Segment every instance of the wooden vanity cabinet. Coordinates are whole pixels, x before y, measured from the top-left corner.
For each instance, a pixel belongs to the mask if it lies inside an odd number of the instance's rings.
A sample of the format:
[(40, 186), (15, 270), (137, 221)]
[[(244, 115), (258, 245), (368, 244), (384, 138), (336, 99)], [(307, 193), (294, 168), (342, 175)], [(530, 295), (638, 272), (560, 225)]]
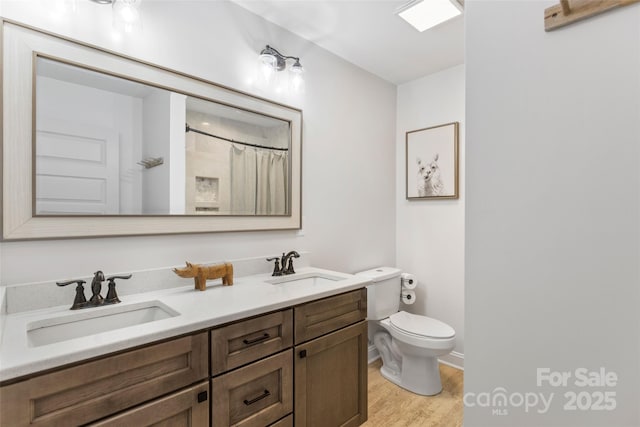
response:
[(69, 426), (86, 424), (171, 393), (206, 379), (208, 374), (208, 337), (206, 332), (180, 338), (109, 356), (31, 378), (0, 388), (0, 425), (9, 427), (30, 426)]
[(123, 426), (268, 427), (316, 426), (323, 427), (356, 426), (367, 420), (367, 365), (366, 289), (359, 289), (189, 335), (106, 356), (43, 374), (36, 374), (26, 379), (0, 387), (0, 427), (87, 425), (105, 427)]
[(295, 427), (358, 426), (367, 420), (367, 355), (366, 288), (294, 307), (296, 323), (296, 345), (294, 351)]

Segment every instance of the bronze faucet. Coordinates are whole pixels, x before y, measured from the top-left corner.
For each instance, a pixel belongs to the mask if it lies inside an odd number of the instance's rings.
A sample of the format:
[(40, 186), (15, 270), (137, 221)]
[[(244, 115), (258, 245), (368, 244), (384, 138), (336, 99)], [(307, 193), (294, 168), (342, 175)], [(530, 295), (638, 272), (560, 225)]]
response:
[(94, 273), (94, 277), (91, 283), (92, 296), (88, 302), (86, 299), (84, 293), (84, 284), (87, 282), (83, 280), (72, 280), (64, 282), (55, 282), (59, 286), (66, 286), (73, 283), (77, 284), (74, 301), (70, 309), (73, 310), (109, 304), (113, 304), (121, 302), (117, 295), (115, 287), (115, 279), (128, 279), (132, 277), (132, 274), (121, 276), (112, 276), (107, 278), (108, 284), (108, 290), (106, 299), (101, 296), (102, 281), (105, 281), (105, 277), (102, 271), (98, 271)]
[(271, 276), (279, 276), (283, 275), (296, 274), (293, 265), (293, 258), (299, 258), (300, 254), (295, 251), (291, 251), (285, 255), (285, 253), (283, 253), (281, 258), (275, 257), (267, 258), (267, 261), (275, 261), (274, 270)]
[[(282, 260), (282, 267), (283, 273), (284, 275), (295, 274), (294, 268), (293, 265), (293, 258), (299, 258), (300, 256), (298, 252), (294, 251), (291, 251), (285, 255), (283, 255)], [(288, 260), (288, 264), (287, 266), (287, 262)]]

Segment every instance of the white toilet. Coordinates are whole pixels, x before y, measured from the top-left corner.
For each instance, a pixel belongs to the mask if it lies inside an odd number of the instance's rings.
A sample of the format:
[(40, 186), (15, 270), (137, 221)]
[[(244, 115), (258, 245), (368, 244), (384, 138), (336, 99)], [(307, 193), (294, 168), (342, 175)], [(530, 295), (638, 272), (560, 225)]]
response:
[(440, 321), (424, 316), (399, 311), (401, 299), (401, 271), (395, 268), (381, 267), (356, 274), (370, 279), (373, 283), (367, 287), (367, 302), (368, 320), (375, 322), (386, 330), (375, 333), (374, 343), (382, 358), (381, 374), (387, 379), (403, 388), (422, 395), (434, 395), (440, 393), (442, 388), (437, 357), (450, 353), (455, 347), (455, 330), (450, 326)]

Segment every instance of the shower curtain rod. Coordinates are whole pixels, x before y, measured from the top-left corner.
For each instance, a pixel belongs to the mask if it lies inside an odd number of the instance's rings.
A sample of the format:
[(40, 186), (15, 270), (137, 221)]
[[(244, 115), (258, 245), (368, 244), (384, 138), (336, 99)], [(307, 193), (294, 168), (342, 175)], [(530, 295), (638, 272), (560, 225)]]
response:
[(271, 150), (284, 151), (288, 151), (288, 148), (284, 148), (272, 147), (255, 144), (233, 140), (233, 139), (223, 137), (215, 135), (193, 128), (186, 124), (186, 128), (185, 132), (187, 133), (191, 131), (200, 134), (214, 138), (224, 140), (233, 143), (251, 147)]

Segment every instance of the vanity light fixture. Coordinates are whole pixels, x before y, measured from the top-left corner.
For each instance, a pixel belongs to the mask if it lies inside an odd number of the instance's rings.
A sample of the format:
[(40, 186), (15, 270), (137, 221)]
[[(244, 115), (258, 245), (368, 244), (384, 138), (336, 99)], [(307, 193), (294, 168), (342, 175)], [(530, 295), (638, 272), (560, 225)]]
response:
[(261, 64), (263, 75), (268, 82), (272, 77), (275, 72), (286, 70), (287, 66), (286, 60), (292, 60), (293, 64), (289, 67), (289, 71), (292, 75), (291, 81), (293, 88), (297, 91), (299, 91), (302, 85), (302, 75), (304, 70), (302, 65), (301, 65), (299, 57), (289, 56), (284, 55), (274, 48), (266, 44), (266, 47), (261, 51), (259, 56)]
[(141, 26), (141, 15), (139, 9), (140, 4), (142, 0), (90, 0), (96, 3), (105, 5), (110, 3), (112, 6), (113, 22), (113, 26), (118, 29), (123, 29), (125, 32), (130, 33), (135, 29), (139, 29)]
[(412, 0), (399, 8), (394, 12), (414, 27), (421, 32), (440, 24), (457, 16), (462, 13), (462, 8), (460, 4), (457, 0)]
[(295, 61), (291, 68), (291, 72), (302, 72), (302, 66), (300, 62), (299, 57), (289, 56), (284, 55), (274, 48), (266, 44), (266, 47), (262, 50), (260, 54), (260, 58), (263, 64), (270, 66), (273, 70), (280, 71), (284, 70), (286, 67), (286, 60), (290, 59)]

